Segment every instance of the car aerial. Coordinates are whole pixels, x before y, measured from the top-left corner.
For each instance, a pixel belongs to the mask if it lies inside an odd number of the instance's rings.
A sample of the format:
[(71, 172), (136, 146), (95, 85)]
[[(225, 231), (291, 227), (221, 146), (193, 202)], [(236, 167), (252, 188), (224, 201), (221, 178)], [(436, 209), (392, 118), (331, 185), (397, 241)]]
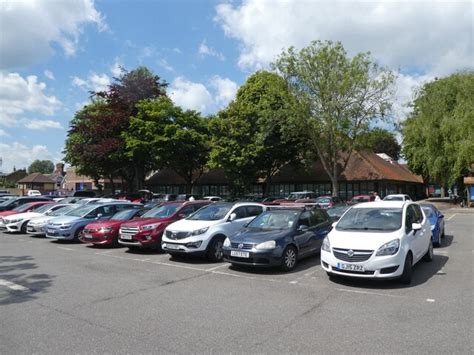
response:
[(335, 221), (339, 220), (342, 215), (352, 206), (349, 205), (336, 205), (332, 207), (331, 207), (326, 210), (328, 214), (333, 221)]
[(412, 267), (423, 258), (427, 261), (433, 260), (433, 245), (431, 241), (431, 233), (429, 221), (423, 213), (420, 206), (409, 201), (381, 201), (355, 205), (344, 214), (324, 240), (321, 249), (321, 266), (331, 276), (337, 275), (349, 277), (386, 279), (399, 278), (402, 283), (410, 284), (412, 277)]
[(385, 201), (412, 201), (412, 200), (409, 195), (405, 194), (389, 194), (382, 199)]
[(6, 200), (0, 204), (0, 212), (5, 211), (13, 210), (15, 208), (27, 203), (33, 202), (48, 201), (50, 202), (53, 201), (49, 198), (41, 197), (17, 197), (15, 198), (10, 198)]
[(8, 216), (32, 211), (40, 207), (45, 204), (50, 204), (54, 203), (53, 201), (49, 200), (45, 201), (40, 201), (32, 202), (25, 204), (19, 206), (11, 210), (4, 211), (0, 212), (0, 218), (4, 218)]
[(223, 243), (224, 260), (234, 265), (279, 266), (285, 271), (293, 270), (299, 259), (319, 253), (323, 240), (331, 229), (332, 221), (324, 210), (313, 208), (296, 208), (286, 207), (282, 208), (269, 209), (258, 216), (236, 234), (227, 238)]
[(150, 210), (139, 219), (122, 224), (120, 229), (118, 242), (123, 245), (127, 246), (131, 249), (144, 248), (161, 250), (161, 242), (164, 229), (170, 224), (190, 215), (204, 206), (208, 205), (211, 201), (169, 201), (163, 203), (159, 206)]
[(347, 203), (351, 205), (361, 203), (374, 201), (374, 196), (372, 195), (355, 195), (357, 196), (353, 196)]
[(13, 233), (16, 232), (26, 233), (27, 225), (29, 221), (33, 218), (37, 217), (42, 216), (59, 208), (61, 208), (61, 206), (53, 202), (44, 202), (44, 204), (40, 205), (43, 202), (35, 203), (39, 207), (31, 209), (29, 212), (24, 212), (3, 217), (0, 223), (0, 229), (5, 228), (5, 231)]
[(118, 240), (119, 230), (122, 224), (135, 218), (137, 218), (149, 210), (143, 208), (143, 205), (139, 204), (132, 204), (131, 208), (120, 211), (114, 214), (109, 220), (93, 222), (85, 226), (79, 238), (81, 242), (94, 244), (95, 245), (107, 245), (118, 246)]
[(78, 240), (80, 234), (85, 226), (95, 220), (107, 220), (117, 212), (126, 209), (132, 208), (133, 204), (126, 202), (114, 202), (112, 203), (97, 203), (84, 205), (72, 210), (61, 216), (53, 218), (46, 226), (46, 237), (59, 240)]
[(445, 236), (445, 226), (444, 215), (432, 204), (425, 204), (420, 204), (422, 209), (429, 221), (431, 226), (432, 237), (432, 241), (434, 246), (438, 247), (442, 245), (442, 240)]
[(218, 261), (222, 260), (223, 256), (222, 246), (226, 238), (233, 235), (242, 227), (258, 215), (268, 208), (260, 203), (244, 202), (237, 203), (227, 202), (216, 202), (202, 208), (192, 215), (185, 219), (175, 222), (166, 228), (162, 238), (162, 249), (172, 255), (183, 255), (188, 254), (205, 256), (212, 261)]
[(319, 196), (321, 197), (317, 197), (314, 202), (320, 206), (321, 208), (326, 209), (338, 204), (343, 204), (343, 202), (341, 198), (332, 196)]
[(63, 215), (68, 212), (81, 206), (74, 204), (61, 204), (63, 203), (57, 205), (58, 208), (53, 211), (50, 211), (41, 216), (31, 218), (29, 222), (27, 223), (26, 232), (28, 234), (36, 236), (44, 236), (46, 233), (46, 226), (49, 222), (51, 220), (56, 217)]

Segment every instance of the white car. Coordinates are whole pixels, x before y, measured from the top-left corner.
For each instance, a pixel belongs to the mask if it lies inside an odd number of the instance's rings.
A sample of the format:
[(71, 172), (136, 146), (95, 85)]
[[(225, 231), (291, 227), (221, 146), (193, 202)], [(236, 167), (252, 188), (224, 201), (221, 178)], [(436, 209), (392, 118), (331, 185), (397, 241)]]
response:
[(412, 201), (411, 197), (409, 195), (405, 194), (390, 194), (386, 196), (385, 196), (383, 200), (384, 201)]
[(431, 239), (431, 230), (429, 221), (418, 204), (410, 202), (388, 201), (380, 201), (355, 205), (344, 214), (324, 240), (321, 249), (321, 266), (330, 276), (337, 275), (359, 278), (399, 278), (402, 283), (410, 283), (412, 276), (412, 266), (423, 258), (427, 261), (433, 260), (433, 247)]
[(162, 249), (172, 255), (183, 254), (206, 255), (211, 261), (220, 261), (223, 257), (223, 244), (226, 238), (231, 236), (265, 210), (266, 206), (262, 204), (249, 202), (233, 203), (217, 202), (210, 205), (203, 207), (187, 218), (176, 222), (168, 226), (163, 233), (162, 242)]
[(38, 190), (28, 190), (27, 195), (28, 196), (41, 196), (41, 192)]
[(31, 219), (36, 217), (43, 216), (48, 213), (63, 207), (60, 205), (52, 203), (48, 203), (39, 207), (33, 211), (15, 214), (4, 217), (1, 220), (1, 224), (0, 228), (7, 232), (15, 233), (16, 232), (26, 233), (28, 223)]
[(31, 218), (27, 225), (26, 230), (27, 234), (39, 236), (44, 236), (46, 233), (46, 225), (55, 218), (61, 216), (70, 211), (77, 208), (82, 206), (75, 204), (59, 204), (55, 206), (59, 207), (58, 208), (43, 215), (37, 217)]

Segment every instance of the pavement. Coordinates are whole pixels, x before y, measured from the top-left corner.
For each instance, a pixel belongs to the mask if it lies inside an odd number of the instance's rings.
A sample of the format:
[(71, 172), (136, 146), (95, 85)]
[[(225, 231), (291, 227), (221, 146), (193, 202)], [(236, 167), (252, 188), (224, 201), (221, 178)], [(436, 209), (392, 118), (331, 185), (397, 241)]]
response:
[(446, 237), (442, 246), (435, 249), (434, 261), (430, 263), (421, 262), (415, 266), (413, 283), (407, 287), (394, 281), (380, 282), (345, 279), (330, 281), (320, 266), (318, 256), (302, 261), (294, 272), (284, 273), (277, 270), (234, 269), (225, 263), (210, 263), (201, 259), (171, 259), (168, 255), (149, 252), (130, 252), (123, 248), (108, 249), (91, 247), (81, 244), (58, 242), (22, 235), (0, 234), (0, 354), (76, 354), (131, 353), (135, 354), (168, 353), (441, 353), (472, 354), (474, 350), (472, 333), (473, 325), (473, 263), (474, 215), (444, 210), (446, 218)]

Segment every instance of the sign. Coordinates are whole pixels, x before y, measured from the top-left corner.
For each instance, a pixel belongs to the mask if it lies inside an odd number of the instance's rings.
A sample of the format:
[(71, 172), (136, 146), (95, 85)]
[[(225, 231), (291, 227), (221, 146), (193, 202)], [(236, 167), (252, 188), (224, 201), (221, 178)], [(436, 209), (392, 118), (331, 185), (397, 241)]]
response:
[(474, 186), (470, 186), (469, 188), (470, 192), (470, 201), (474, 201)]

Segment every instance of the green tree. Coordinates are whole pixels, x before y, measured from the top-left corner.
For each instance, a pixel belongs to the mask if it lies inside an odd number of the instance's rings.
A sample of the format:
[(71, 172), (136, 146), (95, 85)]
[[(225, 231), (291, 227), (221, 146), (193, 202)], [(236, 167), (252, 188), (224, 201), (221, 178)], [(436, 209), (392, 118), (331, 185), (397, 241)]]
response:
[(371, 151), (375, 153), (384, 153), (388, 155), (395, 160), (399, 160), (401, 149), (401, 147), (396, 138), (394, 133), (385, 129), (379, 128), (375, 128), (371, 130), (360, 135), (357, 140), (356, 149), (365, 149)]
[(392, 88), (395, 77), (393, 73), (381, 67), (371, 60), (369, 53), (361, 53), (349, 58), (341, 43), (315, 41), (298, 52), (291, 48), (283, 52), (274, 64), (275, 68), (284, 76), (300, 104), (300, 111), (295, 116), (295, 127), (309, 135), (308, 147), (320, 161), (332, 184), (332, 196), (338, 195), (338, 177), (346, 167), (355, 146), (358, 136), (367, 130), (370, 123), (379, 118), (385, 117), (391, 109)]
[(262, 177), (266, 183), (265, 195), (268, 195), (272, 177), (278, 173), (282, 167), (297, 159), (300, 145), (297, 136), (287, 127), (294, 110), (295, 101), (288, 88), (284, 79), (275, 73), (261, 71), (250, 76), (245, 83), (238, 91), (235, 101), (231, 102), (228, 107), (211, 120), (212, 141), (211, 166), (223, 168), (230, 185), (233, 194), (243, 194), (258, 177)]
[(196, 111), (188, 110), (184, 111), (176, 105), (167, 97), (163, 97), (153, 100), (144, 100), (137, 104), (137, 114), (131, 118), (130, 129), (123, 133), (126, 143), (127, 153), (133, 156), (140, 156), (148, 169), (169, 168), (181, 177), (186, 183), (186, 193), (191, 193), (194, 182), (201, 176), (208, 160), (209, 150), (209, 134), (206, 120)]
[(441, 79), (437, 79), (424, 85), (415, 95), (412, 112), (402, 125), (403, 144), (402, 153), (413, 171), (423, 176), (425, 180), (431, 179), (445, 186), (452, 184), (459, 180), (463, 175), (467, 174), (470, 164), (474, 163), (474, 71), (457, 73)]
[(53, 173), (54, 169), (54, 163), (49, 160), (34, 160), (28, 168), (28, 173), (30, 174), (34, 173), (49, 174)]

